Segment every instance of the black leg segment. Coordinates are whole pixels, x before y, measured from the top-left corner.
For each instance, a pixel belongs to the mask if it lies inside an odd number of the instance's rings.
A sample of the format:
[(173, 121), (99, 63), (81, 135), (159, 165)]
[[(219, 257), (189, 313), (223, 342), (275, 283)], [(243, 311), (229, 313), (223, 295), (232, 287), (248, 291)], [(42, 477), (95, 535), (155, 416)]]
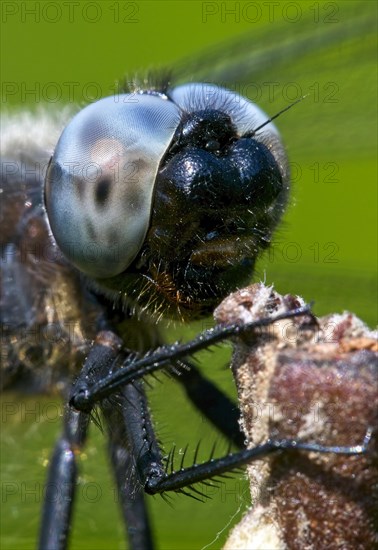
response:
[(63, 550), (67, 547), (77, 479), (77, 467), (75, 455), (85, 445), (89, 421), (89, 414), (78, 412), (67, 406), (64, 417), (63, 434), (56, 444), (50, 465), (46, 491), (43, 506), (42, 521), (40, 529), (39, 550)]
[(235, 445), (240, 448), (244, 448), (244, 443), (245, 437), (240, 428), (239, 422), (240, 414), (238, 406), (221, 391), (217, 388), (215, 384), (202, 375), (202, 373), (193, 365), (187, 362), (187, 368), (180, 370), (180, 374), (174, 376), (182, 386), (188, 397), (201, 413), (205, 415), (212, 424)]
[(130, 550), (152, 550), (153, 547), (151, 529), (147, 511), (143, 489), (135, 473), (135, 466), (130, 452), (126, 426), (126, 419), (122, 412), (128, 403), (122, 394), (118, 394), (116, 407), (107, 401), (101, 409), (106, 423), (109, 441), (108, 449), (116, 484), (122, 514), (129, 543)]
[(265, 443), (250, 449), (246, 449), (217, 459), (212, 459), (201, 464), (194, 464), (190, 467), (184, 468), (181, 462), (179, 470), (168, 473), (164, 466), (161, 452), (153, 429), (146, 398), (139, 383), (134, 386), (129, 385), (122, 391), (128, 402), (124, 410), (125, 418), (127, 422), (128, 436), (140, 482), (148, 494), (162, 493), (166, 491), (184, 492), (184, 488), (192, 488), (193, 484), (218, 476), (258, 459), (280, 451), (289, 450), (301, 450), (325, 453), (335, 453), (352, 455), (361, 454), (365, 452), (371, 436), (370, 430), (361, 445), (346, 447), (331, 447), (315, 444), (304, 443), (294, 440), (269, 440)]

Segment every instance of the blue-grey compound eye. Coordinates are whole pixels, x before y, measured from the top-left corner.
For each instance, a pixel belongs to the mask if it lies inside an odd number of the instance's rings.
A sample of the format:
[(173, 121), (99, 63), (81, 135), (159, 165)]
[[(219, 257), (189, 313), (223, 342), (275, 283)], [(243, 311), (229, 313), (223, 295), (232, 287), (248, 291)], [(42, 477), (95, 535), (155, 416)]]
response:
[(180, 119), (180, 110), (174, 103), (159, 96), (126, 94), (103, 99), (88, 106), (78, 113), (62, 133), (51, 161), (46, 178), (45, 194), (47, 211), (52, 232), (63, 253), (76, 267), (89, 276), (100, 278), (112, 277), (122, 272), (130, 265), (142, 246), (149, 224), (155, 177), (161, 160), (171, 141)]

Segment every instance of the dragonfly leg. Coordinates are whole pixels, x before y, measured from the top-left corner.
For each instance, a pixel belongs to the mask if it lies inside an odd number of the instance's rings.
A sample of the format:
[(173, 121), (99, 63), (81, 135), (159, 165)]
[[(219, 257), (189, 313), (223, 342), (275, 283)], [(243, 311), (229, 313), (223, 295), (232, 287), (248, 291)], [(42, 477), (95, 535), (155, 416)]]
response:
[(63, 550), (67, 547), (78, 472), (76, 455), (84, 446), (87, 434), (89, 421), (89, 415), (74, 410), (70, 407), (66, 407), (63, 423), (63, 433), (57, 442), (52, 456), (43, 506), (42, 520), (40, 529), (39, 546), (40, 550)]
[(244, 443), (245, 437), (240, 428), (239, 422), (240, 414), (238, 406), (210, 380), (203, 376), (203, 374), (192, 364), (185, 362), (188, 368), (180, 369), (180, 374), (174, 376), (182, 386), (187, 396), (201, 413), (206, 416), (209, 421), (235, 445), (240, 448), (244, 448)]
[(193, 484), (219, 476), (255, 460), (280, 451), (301, 450), (312, 452), (347, 454), (349, 455), (365, 453), (371, 435), (370, 431), (361, 445), (346, 447), (329, 447), (317, 444), (303, 443), (296, 440), (270, 440), (253, 448), (244, 450), (215, 459), (211, 459), (201, 464), (194, 464), (189, 467), (183, 467), (183, 461), (175, 472), (173, 461), (168, 460), (168, 468), (164, 464), (160, 448), (154, 431), (149, 413), (147, 401), (139, 383), (125, 387), (122, 391), (125, 398), (125, 405), (123, 412), (127, 426), (129, 443), (135, 460), (135, 466), (138, 473), (140, 482), (148, 494), (164, 493), (166, 491), (174, 491), (189, 494), (195, 498), (199, 495), (206, 496), (192, 486)]
[(109, 403), (101, 408), (107, 427), (109, 441), (108, 450), (116, 483), (117, 493), (126, 530), (129, 543), (130, 550), (152, 550), (153, 546), (151, 529), (145, 501), (144, 492), (137, 480), (133, 479), (133, 459), (130, 454), (125, 423), (125, 417), (120, 413), (124, 408), (124, 397), (120, 394), (117, 399), (117, 406), (113, 406)]

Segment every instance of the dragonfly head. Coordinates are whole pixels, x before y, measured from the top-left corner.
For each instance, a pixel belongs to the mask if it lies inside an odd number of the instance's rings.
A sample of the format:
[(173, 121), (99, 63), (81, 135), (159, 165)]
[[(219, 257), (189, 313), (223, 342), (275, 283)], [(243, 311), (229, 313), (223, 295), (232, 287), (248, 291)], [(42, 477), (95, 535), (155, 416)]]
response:
[(165, 93), (149, 92), (122, 95), (103, 99), (85, 108), (77, 114), (63, 132), (50, 163), (46, 178), (45, 195), (47, 213), (53, 234), (64, 255), (101, 291), (111, 297), (122, 297), (151, 312), (178, 314), (182, 317), (206, 314), (227, 294), (250, 279), (259, 253), (268, 246), (274, 229), (283, 214), (289, 187), (289, 177), (286, 157), (278, 132), (272, 123), (264, 125), (261, 132), (254, 131), (269, 118), (258, 107), (238, 94), (213, 85), (192, 83), (174, 88)]

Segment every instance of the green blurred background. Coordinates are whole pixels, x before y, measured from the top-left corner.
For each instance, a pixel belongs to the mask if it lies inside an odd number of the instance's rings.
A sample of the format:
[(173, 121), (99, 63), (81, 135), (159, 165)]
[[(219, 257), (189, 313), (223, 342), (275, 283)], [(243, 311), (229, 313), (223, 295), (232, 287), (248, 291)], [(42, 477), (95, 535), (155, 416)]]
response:
[[(113, 92), (115, 79), (147, 69), (172, 65), (179, 81), (200, 79), (219, 82), (247, 94), (272, 115), (305, 93), (307, 98), (277, 120), (292, 164), (293, 189), (290, 207), (270, 252), (260, 261), (255, 279), (273, 283), (281, 293), (294, 292), (314, 301), (316, 314), (351, 309), (372, 326), (377, 322), (377, 204), (376, 29), (377, 13), (375, 2), (281, 2), (177, 2), (3, 2), (1, 44), (2, 109), (33, 109), (46, 102), (58, 109), (64, 103), (82, 104)], [(2, 484), (1, 548), (34, 548), (47, 461), (60, 425), (61, 405), (47, 398), (32, 400), (8, 394), (2, 400), (2, 429), (1, 462)], [(229, 529), (249, 504), (247, 483), (240, 476), (226, 482), (205, 505), (182, 496), (174, 496), (171, 507), (159, 497), (149, 498), (158, 549), (219, 549)], [(100, 432), (94, 427), (88, 447), (80, 460), (82, 466), (71, 548), (124, 548), (125, 544)], [(174, 442), (179, 448), (189, 443), (192, 450), (201, 438), (204, 460), (218, 434), (185, 402), (177, 385), (165, 379), (150, 391), (158, 427), (168, 450)], [(229, 348), (202, 356), (202, 366), (230, 395), (235, 395), (228, 367)], [(211, 319), (187, 328), (167, 329), (167, 339), (186, 338), (211, 324)], [(220, 438), (219, 453), (227, 448)]]

